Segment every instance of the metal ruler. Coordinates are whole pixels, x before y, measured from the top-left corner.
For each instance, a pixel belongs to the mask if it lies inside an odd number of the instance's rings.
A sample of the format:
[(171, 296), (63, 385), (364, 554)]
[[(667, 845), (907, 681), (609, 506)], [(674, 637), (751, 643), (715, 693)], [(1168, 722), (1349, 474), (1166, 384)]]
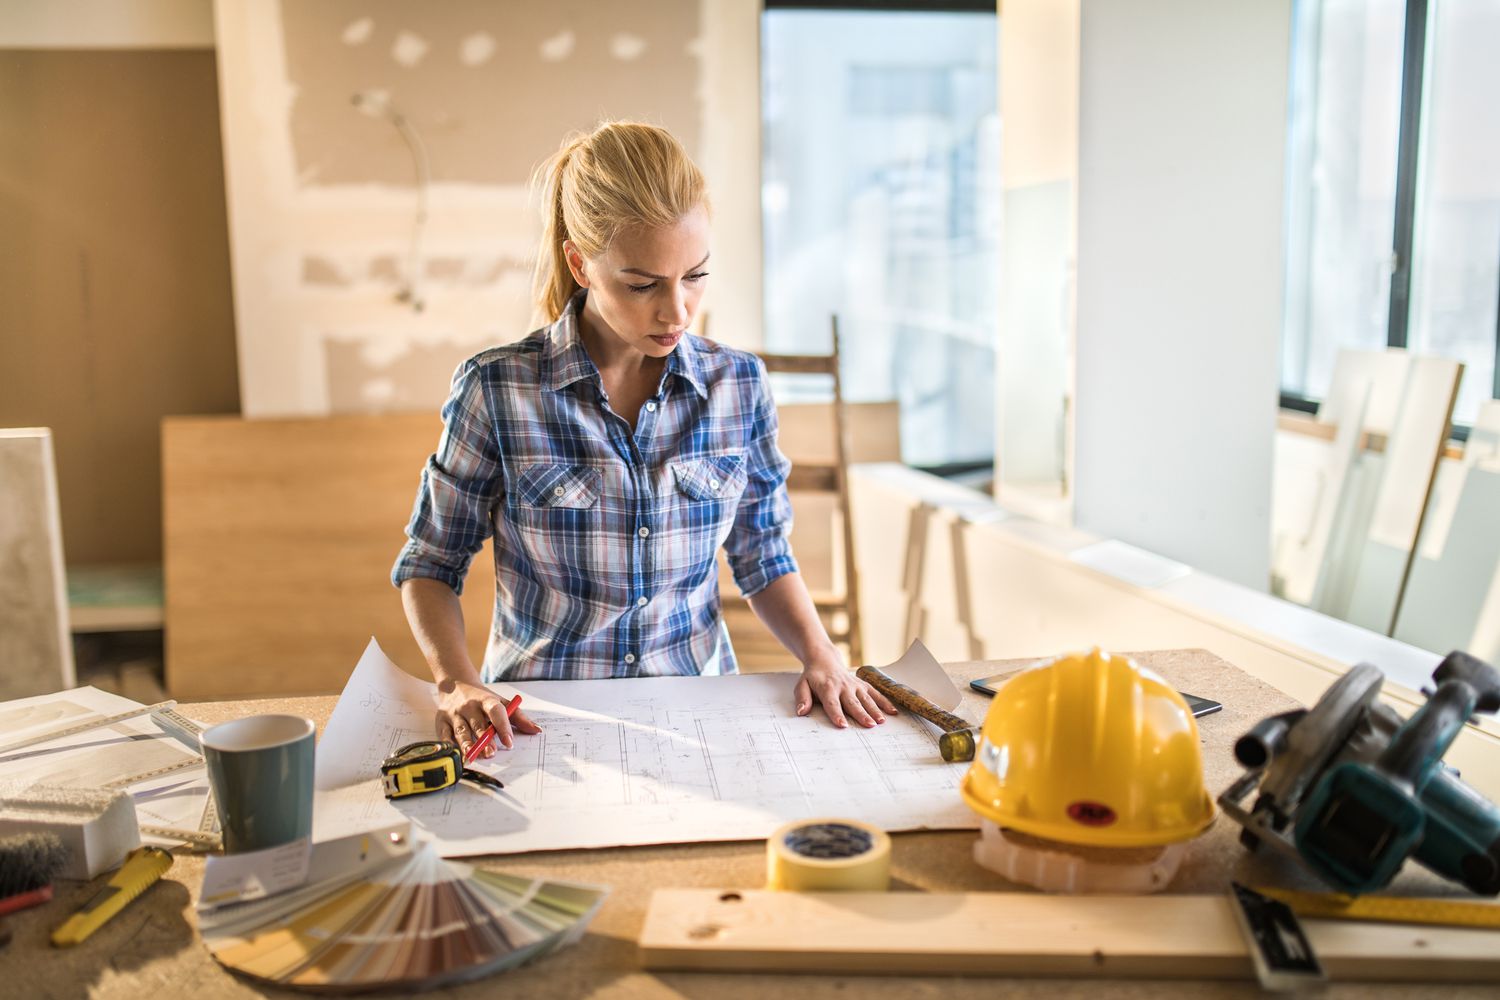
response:
[(187, 769), (206, 766), (204, 760), (200, 757), (189, 757), (170, 764), (165, 765), (142, 772), (125, 776), (102, 784), (100, 787), (111, 788), (122, 788)]
[(167, 733), (190, 747), (197, 752), (201, 752), (201, 739), (202, 727), (171, 708), (152, 712), (153, 721)]
[(113, 715), (95, 718), (66, 728), (32, 736), (0, 746), (0, 754), (6, 754), (13, 751), (87, 732), (141, 716), (170, 711), (176, 707), (176, 701), (168, 700), (154, 705), (142, 707)]
[(140, 824), (141, 833), (167, 840), (181, 841), (205, 848), (214, 848), (220, 846), (223, 837), (217, 833), (148, 824)]
[(1500, 928), (1500, 904), (1458, 899), (1384, 896), (1365, 896), (1353, 897), (1332, 893), (1317, 893), (1258, 886), (1257, 892), (1288, 904), (1298, 916), (1315, 919), (1339, 919), (1410, 924), (1464, 927)]

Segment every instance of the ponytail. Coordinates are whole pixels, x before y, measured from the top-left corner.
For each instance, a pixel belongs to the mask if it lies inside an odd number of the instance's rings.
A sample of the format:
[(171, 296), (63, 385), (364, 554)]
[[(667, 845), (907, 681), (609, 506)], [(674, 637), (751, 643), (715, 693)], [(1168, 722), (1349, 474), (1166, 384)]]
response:
[(557, 152), (539, 167), (532, 181), (541, 194), (543, 230), (534, 274), (534, 293), (537, 304), (548, 323), (558, 319), (579, 287), (567, 264), (562, 244), (570, 239), (586, 259), (602, 255), (621, 229), (638, 224), (653, 228), (670, 225), (707, 202), (705, 179), (679, 142), (663, 128), (634, 122), (606, 122), (588, 134), (569, 136)]

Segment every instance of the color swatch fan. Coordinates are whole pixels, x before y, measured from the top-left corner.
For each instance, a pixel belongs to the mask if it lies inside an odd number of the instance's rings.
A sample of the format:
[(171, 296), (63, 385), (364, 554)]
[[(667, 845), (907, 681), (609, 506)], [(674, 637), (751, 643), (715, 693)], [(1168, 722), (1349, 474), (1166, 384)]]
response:
[(199, 913), (201, 930), (209, 949), (223, 965), (244, 975), (290, 987), (330, 992), (401, 988), (426, 989), (509, 969), (576, 941), (603, 900), (604, 888), (509, 876), (442, 859), (431, 845), (423, 845), (370, 869), (319, 881), (274, 896)]

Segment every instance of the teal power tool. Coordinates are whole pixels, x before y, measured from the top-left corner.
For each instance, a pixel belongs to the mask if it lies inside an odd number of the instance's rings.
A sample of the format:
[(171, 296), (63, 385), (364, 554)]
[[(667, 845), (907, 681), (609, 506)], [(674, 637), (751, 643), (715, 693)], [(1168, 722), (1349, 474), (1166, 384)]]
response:
[[(1472, 715), (1500, 711), (1500, 671), (1466, 653), (1453, 652), (1437, 667), (1427, 702), (1407, 721), (1377, 699), (1384, 675), (1375, 665), (1359, 664), (1334, 683), (1313, 708), (1266, 718), (1237, 741), (1234, 754), (1248, 771), (1218, 799), (1225, 813), (1244, 827), (1240, 841), (1253, 850), (1263, 843), (1296, 857), (1327, 883), (1350, 895), (1386, 887), (1408, 858), (1482, 895), (1500, 894), (1500, 809), (1466, 784), (1441, 759)], [(1248, 812), (1242, 804), (1251, 792), (1259, 792)]]

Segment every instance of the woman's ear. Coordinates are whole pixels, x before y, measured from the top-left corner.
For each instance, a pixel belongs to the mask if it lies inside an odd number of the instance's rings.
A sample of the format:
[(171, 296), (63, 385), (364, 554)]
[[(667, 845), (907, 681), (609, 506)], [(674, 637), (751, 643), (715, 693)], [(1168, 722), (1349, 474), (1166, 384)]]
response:
[(580, 288), (589, 288), (589, 282), (585, 266), (586, 262), (584, 257), (572, 240), (565, 240), (562, 245), (564, 257), (574, 280)]

